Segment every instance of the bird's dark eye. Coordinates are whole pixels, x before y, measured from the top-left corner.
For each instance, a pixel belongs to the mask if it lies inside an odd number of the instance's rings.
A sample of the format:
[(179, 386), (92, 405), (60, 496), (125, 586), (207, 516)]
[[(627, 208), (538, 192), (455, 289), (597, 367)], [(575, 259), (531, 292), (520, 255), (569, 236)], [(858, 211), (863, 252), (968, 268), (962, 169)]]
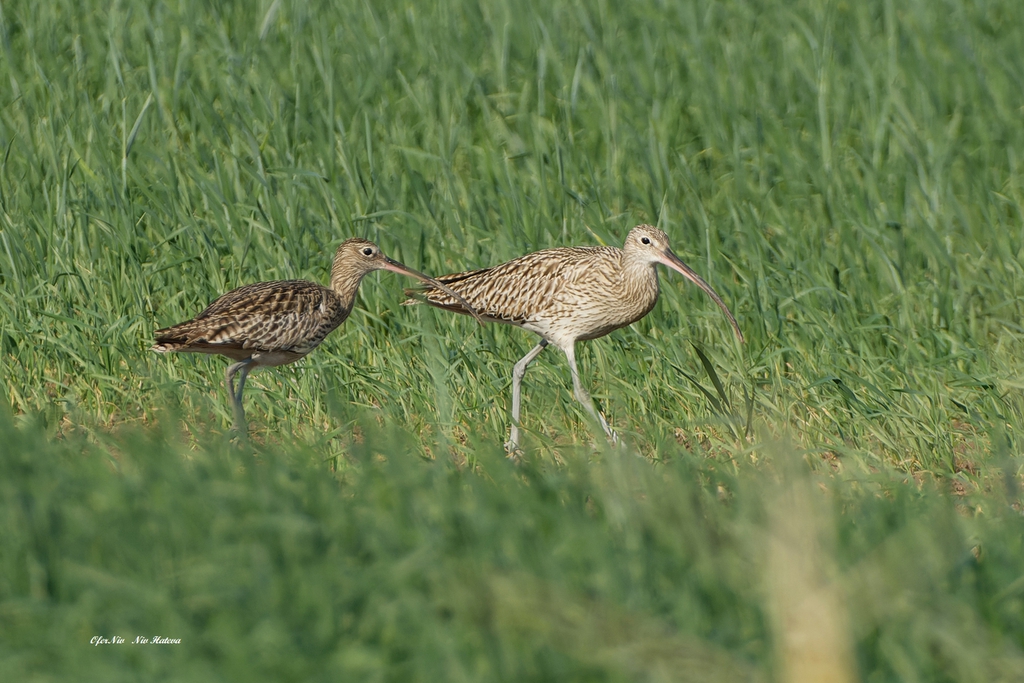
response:
[(367, 247), (362, 250), (363, 255), (370, 256), (373, 254), (373, 249), (369, 247)]
[(647, 237), (642, 237), (641, 240), (642, 244), (647, 245), (651, 244), (651, 240)]

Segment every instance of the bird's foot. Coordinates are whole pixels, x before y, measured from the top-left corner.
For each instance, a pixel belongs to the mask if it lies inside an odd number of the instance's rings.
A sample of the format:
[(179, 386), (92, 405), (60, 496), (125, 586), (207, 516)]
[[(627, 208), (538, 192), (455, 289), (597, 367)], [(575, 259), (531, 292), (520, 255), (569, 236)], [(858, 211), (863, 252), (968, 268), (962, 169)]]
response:
[(504, 444), (504, 448), (508, 457), (517, 462), (522, 456), (522, 450), (519, 444), (519, 432), (518, 425), (514, 423), (513, 424), (510, 429), (510, 435), (508, 440)]
[(510, 439), (504, 443), (504, 448), (509, 459), (517, 461), (521, 458), (523, 452), (516, 440)]
[(236, 415), (231, 427), (230, 430), (232, 440), (236, 440), (240, 442), (247, 441), (249, 436), (248, 425), (243, 416), (240, 420)]
[(248, 425), (246, 420), (244, 408), (241, 403), (240, 395), (236, 395), (234, 403), (232, 407), (232, 424), (231, 431), (242, 437), (248, 437)]
[(607, 437), (612, 445), (618, 445), (618, 434), (612, 430), (603, 414), (598, 411), (597, 416), (600, 424)]

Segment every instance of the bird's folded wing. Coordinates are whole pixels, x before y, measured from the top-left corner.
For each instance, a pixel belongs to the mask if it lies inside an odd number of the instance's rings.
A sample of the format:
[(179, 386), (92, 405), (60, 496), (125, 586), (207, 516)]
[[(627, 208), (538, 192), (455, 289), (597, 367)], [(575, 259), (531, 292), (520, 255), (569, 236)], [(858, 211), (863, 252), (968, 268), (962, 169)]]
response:
[[(548, 249), (532, 253), (493, 267), (442, 276), (437, 279), (460, 295), (484, 317), (508, 322), (523, 323), (532, 320), (537, 314), (558, 305), (565, 305), (562, 300), (567, 292), (579, 287), (586, 287), (588, 282), (600, 280), (604, 275), (591, 267), (592, 260), (605, 248), (572, 247)], [(431, 305), (456, 312), (468, 313), (462, 303), (435, 287), (426, 285), (405, 291), (409, 296), (420, 295)]]
[(264, 351), (289, 350), (301, 346), (331, 314), (322, 286), (307, 281), (279, 281), (257, 283), (232, 290), (216, 300), (194, 319), (156, 332), (157, 344), (173, 344), (194, 347)]

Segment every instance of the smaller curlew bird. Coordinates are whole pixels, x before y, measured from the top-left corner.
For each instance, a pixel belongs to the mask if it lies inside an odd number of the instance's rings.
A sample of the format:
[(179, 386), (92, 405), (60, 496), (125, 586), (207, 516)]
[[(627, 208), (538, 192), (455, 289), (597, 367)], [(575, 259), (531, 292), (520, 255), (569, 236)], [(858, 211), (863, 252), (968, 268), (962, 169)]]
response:
[[(351, 313), (359, 285), (364, 276), (375, 270), (388, 270), (421, 280), (435, 290), (444, 292), (467, 312), (475, 315), (471, 305), (451, 289), (431, 278), (385, 256), (375, 244), (364, 239), (354, 238), (344, 241), (338, 248), (333, 261), (329, 288), (313, 282), (298, 280), (261, 282), (239, 287), (219, 297), (194, 319), (156, 331), (152, 350), (159, 353), (186, 352), (224, 355), (235, 362), (226, 369), (225, 383), (233, 404), (235, 429), (244, 432), (245, 422), (242, 394), (248, 374), (256, 368), (289, 364), (302, 358), (318, 346), (326, 336), (344, 322)], [(238, 377), (237, 392), (233, 384), (236, 373)]]
[(569, 363), (575, 397), (610, 437), (614, 435), (580, 382), (575, 360), (575, 342), (598, 338), (638, 320), (652, 310), (659, 296), (659, 284), (656, 267), (659, 263), (675, 270), (704, 290), (726, 314), (740, 342), (743, 335), (733, 315), (714, 289), (674, 254), (663, 231), (648, 225), (641, 225), (631, 229), (622, 249), (611, 247), (572, 247), (541, 250), (493, 267), (442, 276), (436, 279), (458, 294), (458, 299), (443, 288), (428, 284), (418, 289), (406, 289), (407, 294), (419, 293), (432, 306), (459, 313), (476, 313), (486, 321), (510, 324), (538, 334), (542, 340), (514, 366), (512, 377), (512, 424), (506, 449), (513, 454), (518, 448), (522, 380), (527, 367), (550, 343), (564, 351)]

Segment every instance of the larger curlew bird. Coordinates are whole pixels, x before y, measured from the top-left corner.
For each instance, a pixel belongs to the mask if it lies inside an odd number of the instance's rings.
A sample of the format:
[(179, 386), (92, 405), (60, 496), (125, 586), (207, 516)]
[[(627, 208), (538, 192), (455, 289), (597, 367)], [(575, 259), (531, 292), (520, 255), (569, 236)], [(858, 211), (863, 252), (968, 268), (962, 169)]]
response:
[(590, 397), (581, 384), (575, 360), (575, 341), (598, 338), (641, 319), (654, 307), (659, 295), (659, 283), (655, 265), (660, 263), (677, 271), (704, 290), (725, 312), (739, 340), (743, 342), (743, 335), (733, 315), (714, 289), (674, 254), (663, 231), (648, 225), (641, 225), (631, 229), (622, 249), (611, 247), (567, 247), (541, 250), (490, 268), (442, 276), (436, 279), (458, 294), (459, 298), (436, 286), (426, 285), (421, 290), (406, 290), (407, 294), (419, 291), (430, 305), (459, 313), (469, 313), (475, 309), (484, 320), (514, 325), (541, 335), (541, 341), (514, 366), (512, 388), (512, 423), (507, 448), (511, 453), (518, 449), (522, 380), (527, 367), (549, 343), (564, 351), (569, 363), (575, 397), (595, 420), (599, 421), (608, 435), (612, 434), (605, 420), (596, 410)]
[[(344, 322), (351, 313), (358, 288), (363, 277), (374, 270), (388, 270), (415, 278), (448, 295), (468, 312), (474, 314), (471, 305), (444, 285), (385, 256), (375, 244), (364, 239), (354, 238), (344, 241), (338, 248), (332, 265), (330, 287), (302, 280), (260, 282), (240, 287), (220, 296), (194, 319), (156, 331), (156, 343), (150, 349), (159, 353), (188, 352), (223, 355), (236, 362), (226, 369), (225, 383), (233, 404), (235, 429), (244, 430), (245, 421), (242, 394), (248, 373), (260, 367), (285, 365), (299, 360), (316, 348), (326, 336)], [(235, 373), (239, 374), (237, 392), (234, 386)]]

